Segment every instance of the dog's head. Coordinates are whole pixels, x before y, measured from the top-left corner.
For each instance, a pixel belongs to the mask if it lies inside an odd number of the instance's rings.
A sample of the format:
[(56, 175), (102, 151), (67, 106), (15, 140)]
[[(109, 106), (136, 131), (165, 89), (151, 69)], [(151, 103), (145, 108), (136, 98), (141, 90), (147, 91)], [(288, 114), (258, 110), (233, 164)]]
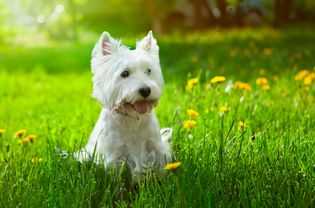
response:
[(121, 42), (114, 39), (106, 32), (103, 33), (94, 47), (92, 54), (91, 67), (94, 75), (93, 80), (93, 91), (92, 96), (97, 99), (104, 108), (117, 111), (124, 114), (133, 115), (143, 115), (150, 112), (158, 103), (164, 83), (159, 61), (159, 47), (150, 30), (147, 36), (138, 42), (135, 50), (131, 50), (121, 44)]

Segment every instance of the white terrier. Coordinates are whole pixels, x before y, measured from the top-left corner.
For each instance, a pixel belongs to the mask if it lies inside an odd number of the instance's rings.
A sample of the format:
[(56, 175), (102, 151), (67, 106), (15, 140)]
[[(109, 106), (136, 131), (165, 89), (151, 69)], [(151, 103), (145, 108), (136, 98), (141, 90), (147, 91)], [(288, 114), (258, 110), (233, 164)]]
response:
[(87, 146), (76, 153), (75, 156), (80, 162), (90, 159), (94, 153), (96, 156), (96, 162), (103, 161), (106, 168), (115, 166), (124, 160), (131, 170), (133, 176), (146, 172), (148, 167), (152, 165), (162, 171), (165, 164), (171, 160), (171, 150), (168, 140), (172, 134), (172, 129), (160, 129), (158, 121), (152, 109), (157, 106), (160, 98), (164, 82), (159, 62), (159, 47), (150, 30), (147, 36), (138, 42), (135, 50), (130, 50), (119, 41), (112, 38), (109, 33), (104, 32), (96, 43), (92, 52), (91, 68), (94, 75), (93, 79), (93, 91), (92, 96), (97, 99), (102, 106), (102, 110), (98, 120), (90, 136)]

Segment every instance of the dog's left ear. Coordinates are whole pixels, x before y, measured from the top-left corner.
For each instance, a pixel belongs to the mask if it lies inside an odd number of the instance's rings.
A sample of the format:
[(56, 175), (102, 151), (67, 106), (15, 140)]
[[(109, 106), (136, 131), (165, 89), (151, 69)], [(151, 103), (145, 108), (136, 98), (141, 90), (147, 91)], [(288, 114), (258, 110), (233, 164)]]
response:
[(92, 56), (102, 55), (103, 56), (111, 55), (119, 50), (120, 45), (121, 47), (121, 42), (112, 38), (108, 32), (104, 31), (100, 37), (97, 43), (96, 43), (92, 52)]
[(156, 40), (153, 36), (152, 31), (149, 31), (149, 32), (146, 37), (145, 37), (140, 41), (137, 42), (136, 50), (137, 49), (139, 49), (147, 51), (150, 55), (152, 55), (154, 59), (158, 62), (159, 62), (159, 47)]

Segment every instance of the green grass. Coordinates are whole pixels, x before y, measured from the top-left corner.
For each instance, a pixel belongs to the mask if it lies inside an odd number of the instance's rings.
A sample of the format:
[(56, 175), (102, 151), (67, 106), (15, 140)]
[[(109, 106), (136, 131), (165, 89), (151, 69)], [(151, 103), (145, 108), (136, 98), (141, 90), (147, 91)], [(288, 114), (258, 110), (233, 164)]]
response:
[[(2, 47), (0, 51), (0, 127), (7, 130), (0, 138), (0, 207), (181, 207), (313, 207), (315, 203), (315, 82), (306, 91), (303, 82), (297, 82), (294, 78), (297, 72), (305, 68), (313, 72), (315, 51), (315, 31), (307, 28), (294, 28), (281, 31), (267, 30), (210, 31), (204, 34), (173, 35), (160, 37), (161, 61), (166, 83), (161, 102), (156, 111), (161, 127), (174, 127), (172, 143), (174, 161), (182, 161), (182, 166), (175, 172), (167, 173), (161, 180), (161, 184), (154, 178), (149, 178), (146, 183), (140, 183), (137, 190), (122, 185), (114, 178), (114, 171), (105, 172), (102, 167), (91, 164), (80, 165), (71, 157), (63, 158), (56, 152), (54, 147), (59, 147), (71, 154), (86, 143), (100, 110), (99, 104), (90, 97), (92, 87), (89, 66), (89, 58), (92, 42), (72, 44), (51, 45), (43, 47)], [(249, 92), (232, 89), (228, 94), (224, 91), (229, 80), (248, 82), (253, 89)], [(201, 113), (196, 126), (189, 130), (183, 128), (183, 121), (189, 119), (186, 110), (192, 108)], [(34, 143), (20, 144), (19, 139), (12, 136), (18, 129), (26, 129), (28, 134), (38, 135)], [(256, 79), (262, 76), (268, 79), (270, 89), (266, 92), (256, 84)], [(200, 81), (190, 92), (185, 89), (187, 80), (194, 77), (199, 77)], [(210, 79), (216, 75), (223, 75), (227, 77), (227, 82), (209, 85)], [(219, 113), (220, 106), (228, 106), (230, 110), (223, 115)], [(244, 129), (239, 127), (239, 121), (245, 121), (248, 126)], [(39, 163), (31, 162), (36, 156), (44, 159)], [(271, 48), (271, 54), (263, 55), (264, 48)], [(265, 74), (261, 75), (261, 67), (266, 69)], [(134, 38), (129, 38), (126, 42), (131, 44)], [(114, 194), (119, 189), (122, 194)]]

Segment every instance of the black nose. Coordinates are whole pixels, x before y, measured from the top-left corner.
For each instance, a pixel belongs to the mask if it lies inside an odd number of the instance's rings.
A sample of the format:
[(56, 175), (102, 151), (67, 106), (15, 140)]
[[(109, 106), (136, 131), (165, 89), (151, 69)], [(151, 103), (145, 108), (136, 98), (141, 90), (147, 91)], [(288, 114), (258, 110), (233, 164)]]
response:
[(151, 89), (148, 87), (143, 87), (139, 89), (139, 92), (141, 96), (145, 98), (149, 96), (151, 92)]

